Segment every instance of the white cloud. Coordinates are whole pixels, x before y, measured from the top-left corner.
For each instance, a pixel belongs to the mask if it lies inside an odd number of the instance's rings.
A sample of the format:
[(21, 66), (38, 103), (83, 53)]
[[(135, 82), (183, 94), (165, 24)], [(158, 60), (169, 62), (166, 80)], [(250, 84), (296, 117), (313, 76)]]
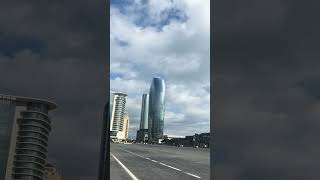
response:
[[(136, 0), (133, 4), (125, 7), (125, 14), (121, 13), (116, 7), (111, 6), (111, 30), (110, 34), (111, 58), (111, 67), (110, 72), (116, 74), (121, 74), (121, 76), (111, 80), (111, 89), (128, 93), (127, 109), (130, 117), (130, 137), (134, 136), (139, 125), (141, 105), (141, 97), (143, 93), (149, 92), (149, 88), (152, 78), (160, 74), (164, 76), (166, 87), (165, 133), (173, 135), (191, 135), (196, 133), (209, 131), (209, 127), (210, 113), (209, 108), (210, 93), (206, 90), (209, 85), (210, 76), (210, 0), (203, 0), (199, 1), (191, 0), (162, 0), (164, 1), (152, 0), (148, 1), (148, 4), (143, 4), (141, 0)], [(136, 20), (140, 18), (140, 12), (145, 9), (146, 15), (152, 21), (158, 23), (162, 22), (165, 17), (162, 12), (172, 8), (179, 9), (179, 13), (184, 13), (187, 17), (187, 21), (181, 21), (174, 19), (168, 24), (164, 25), (161, 30), (154, 26), (140, 26), (136, 24)], [(119, 41), (126, 42), (125, 45), (119, 43)]]

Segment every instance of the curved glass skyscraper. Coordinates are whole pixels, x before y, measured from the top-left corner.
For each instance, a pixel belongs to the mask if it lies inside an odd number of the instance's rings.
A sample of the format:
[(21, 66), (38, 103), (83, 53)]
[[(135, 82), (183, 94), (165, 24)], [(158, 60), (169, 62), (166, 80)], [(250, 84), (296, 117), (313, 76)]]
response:
[(163, 138), (164, 121), (165, 103), (165, 84), (163, 79), (156, 77), (157, 78), (153, 78), (150, 88), (149, 99), (149, 105), (148, 126), (148, 134), (149, 142), (158, 142), (159, 139)]

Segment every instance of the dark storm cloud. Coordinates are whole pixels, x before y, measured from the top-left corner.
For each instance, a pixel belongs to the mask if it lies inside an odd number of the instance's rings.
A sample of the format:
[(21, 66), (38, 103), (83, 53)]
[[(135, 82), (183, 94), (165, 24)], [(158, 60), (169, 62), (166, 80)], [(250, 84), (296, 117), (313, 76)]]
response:
[(45, 1), (39, 2), (35, 1), (18, 3), (11, 2), (2, 5), (1, 9), (0, 26), (2, 30), (2, 36), (7, 37), (26, 38), (33, 39), (35, 42), (39, 41), (43, 43), (43, 50), (39, 53), (42, 55), (50, 55), (51, 58), (58, 58), (66, 56), (71, 56), (79, 58), (85, 58), (100, 59), (104, 54), (102, 50), (106, 49), (103, 39), (106, 39), (107, 35), (104, 30), (106, 26), (106, 22), (107, 18), (105, 12), (100, 11), (107, 6), (101, 1), (94, 3), (90, 3), (87, 1)]
[(0, 2), (0, 93), (49, 99), (59, 105), (59, 109), (52, 113), (52, 131), (49, 142), (49, 158), (60, 170), (65, 180), (84, 179), (96, 179), (97, 172), (103, 107), (107, 96), (108, 73), (107, 40), (107, 5), (105, 1), (81, 1), (40, 1)]
[(215, 91), (214, 98), (213, 125), (216, 132), (215, 143), (215, 163), (213, 175), (216, 179), (233, 180), (243, 179), (248, 180), (317, 179), (318, 173), (317, 168), (320, 164), (318, 152), (320, 148), (318, 141), (320, 124), (318, 120), (320, 119), (319, 82), (320, 78), (319, 43), (320, 37), (318, 33), (320, 29), (318, 18), (320, 14), (317, 9), (318, 5), (295, 1), (261, 1), (236, 1), (231, 0), (227, 1), (216, 1), (214, 9), (215, 34), (214, 51), (214, 83)]

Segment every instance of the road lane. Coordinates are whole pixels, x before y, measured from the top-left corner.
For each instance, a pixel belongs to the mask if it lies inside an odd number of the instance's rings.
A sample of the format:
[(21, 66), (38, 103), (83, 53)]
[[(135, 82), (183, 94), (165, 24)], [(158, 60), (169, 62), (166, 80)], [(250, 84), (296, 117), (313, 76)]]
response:
[(111, 153), (111, 155), (117, 162), (126, 172), (133, 180), (139, 180), (125, 165), (115, 156)]
[[(209, 162), (209, 157), (210, 153), (209, 149), (199, 149), (183, 147), (183, 148), (169, 146), (157, 145), (128, 144), (115, 144), (111, 143), (111, 152), (127, 167), (140, 179), (138, 180), (151, 179), (159, 180), (178, 179), (188, 180), (201, 179), (199, 178), (209, 180), (209, 172), (210, 167)], [(111, 174), (116, 176), (119, 171), (111, 169)]]
[(117, 162), (110, 154), (110, 179), (113, 180), (130, 180), (132, 179), (128, 173), (123, 169), (119, 163), (117, 163)]

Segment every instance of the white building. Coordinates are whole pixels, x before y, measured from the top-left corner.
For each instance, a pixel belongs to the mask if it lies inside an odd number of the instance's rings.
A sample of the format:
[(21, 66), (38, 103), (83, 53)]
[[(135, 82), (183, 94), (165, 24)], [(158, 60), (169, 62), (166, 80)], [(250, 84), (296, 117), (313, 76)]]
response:
[(111, 139), (113, 139), (120, 140), (125, 139), (125, 135), (126, 133), (124, 131), (125, 127), (124, 120), (125, 113), (126, 99), (127, 94), (118, 92), (113, 92), (111, 97), (111, 101), (110, 108), (111, 114), (110, 131), (110, 135)]

